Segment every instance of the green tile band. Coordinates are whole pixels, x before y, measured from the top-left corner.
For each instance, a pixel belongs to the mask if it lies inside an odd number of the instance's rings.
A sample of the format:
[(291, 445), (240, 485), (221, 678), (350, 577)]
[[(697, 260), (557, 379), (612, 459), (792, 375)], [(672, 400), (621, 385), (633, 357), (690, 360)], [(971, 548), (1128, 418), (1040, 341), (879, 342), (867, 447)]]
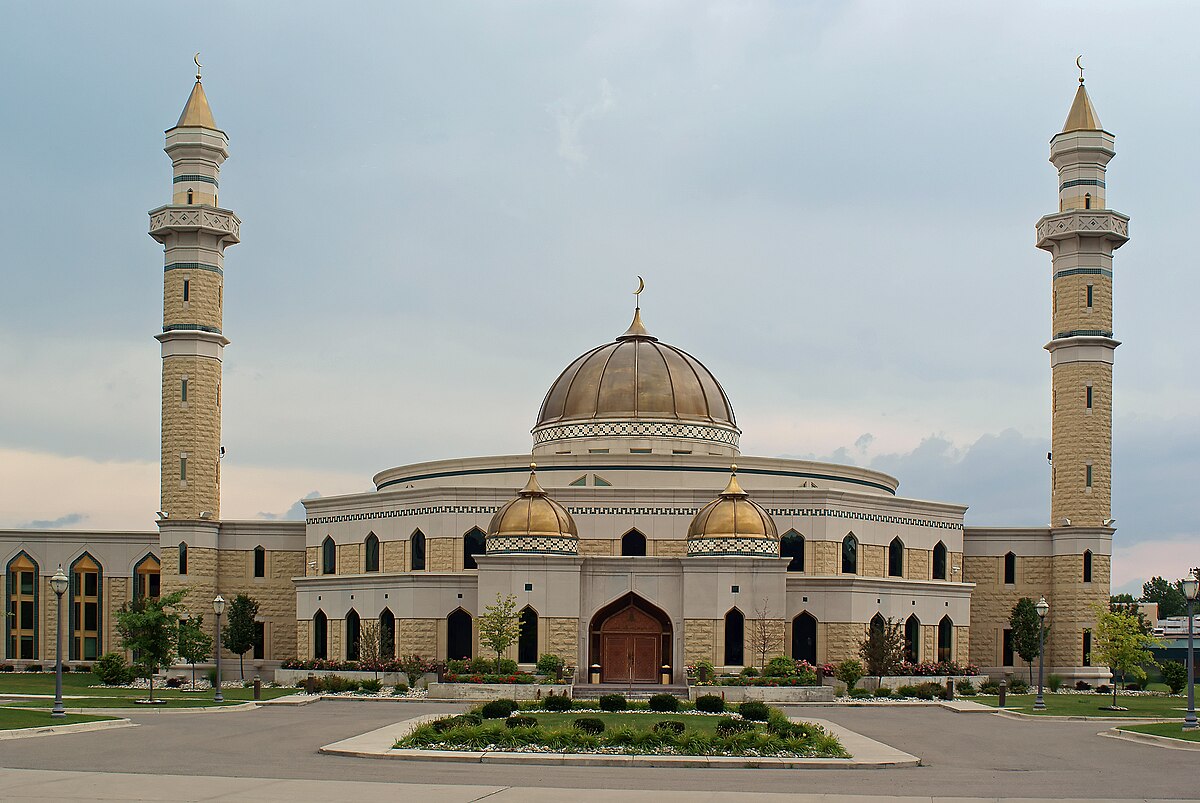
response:
[(164, 272), (175, 270), (191, 269), (198, 270), (204, 270), (213, 272), (223, 275), (223, 269), (217, 266), (202, 263), (186, 262), (181, 262), (177, 263), (172, 263), (165, 265)]
[(173, 177), (173, 183), (196, 182), (200, 182), (209, 183), (215, 186), (219, 186), (218, 181), (214, 178), (207, 176), (195, 174), (185, 174)]

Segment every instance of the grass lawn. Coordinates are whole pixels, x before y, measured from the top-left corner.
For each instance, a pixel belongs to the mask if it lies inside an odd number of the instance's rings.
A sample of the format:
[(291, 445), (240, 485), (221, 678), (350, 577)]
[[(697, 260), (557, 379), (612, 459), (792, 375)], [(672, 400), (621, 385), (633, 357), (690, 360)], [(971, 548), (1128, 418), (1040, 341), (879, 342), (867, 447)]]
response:
[(1130, 731), (1195, 742), (1200, 742), (1200, 730), (1182, 731), (1180, 721), (1171, 723), (1159, 723), (1123, 726), (1119, 730)]
[(48, 712), (36, 711), (16, 710), (0, 708), (0, 730), (7, 730), (40, 727), (63, 724), (74, 724), (83, 722), (104, 721), (116, 719), (113, 717), (94, 715), (68, 714), (65, 718), (55, 719), (50, 716)]
[[(1044, 697), (1047, 710), (1035, 712), (1033, 706), (1036, 695), (1008, 695), (1005, 709), (1029, 714), (1059, 716), (1121, 717), (1144, 718), (1160, 718), (1182, 717), (1187, 703), (1183, 697), (1147, 696), (1117, 696), (1117, 705), (1130, 709), (1126, 711), (1107, 711), (1102, 708), (1111, 704), (1112, 695), (1090, 694), (1060, 694), (1046, 693)], [(991, 706), (998, 706), (998, 696), (977, 695), (963, 698)]]
[[(147, 690), (113, 687), (91, 687), (99, 681), (90, 673), (63, 673), (64, 704), (70, 708), (122, 708), (134, 706), (133, 700), (146, 698)], [(54, 673), (14, 673), (0, 673), (0, 699), (6, 694), (28, 694), (49, 695), (52, 700), (12, 700), (6, 704), (21, 707), (51, 707), (55, 686)], [(213, 690), (197, 692), (155, 687), (155, 698), (170, 700), (170, 707), (193, 707), (212, 704)], [(253, 689), (243, 688), (224, 689), (226, 705), (253, 700)], [(295, 693), (296, 689), (263, 687), (261, 691), (264, 700)]]
[(575, 720), (581, 718), (596, 718), (603, 721), (607, 729), (629, 726), (641, 730), (650, 730), (656, 722), (668, 720), (684, 722), (687, 731), (713, 735), (719, 716), (672, 715), (668, 713), (650, 712), (644, 714), (616, 713), (596, 711), (572, 711), (547, 714), (530, 714), (538, 719), (539, 723), (548, 728), (572, 727)]

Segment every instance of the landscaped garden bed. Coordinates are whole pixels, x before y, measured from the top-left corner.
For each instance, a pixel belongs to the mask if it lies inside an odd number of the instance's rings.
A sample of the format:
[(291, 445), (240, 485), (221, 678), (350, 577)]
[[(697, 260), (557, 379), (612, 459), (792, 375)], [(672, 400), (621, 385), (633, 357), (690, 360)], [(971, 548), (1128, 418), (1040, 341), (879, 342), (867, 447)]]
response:
[(493, 700), (468, 712), (419, 725), (413, 732), (395, 744), (396, 749), (541, 753), (808, 758), (850, 758), (838, 739), (815, 724), (791, 721), (778, 710), (756, 701), (731, 707), (717, 695), (705, 695), (692, 704), (666, 694), (653, 696), (648, 703), (629, 703), (622, 695), (605, 695), (597, 701), (574, 701), (558, 695), (522, 705), (511, 699)]
[[(1025, 694), (1009, 694), (1006, 699), (1005, 710), (1042, 716), (1111, 717), (1142, 719), (1182, 719), (1186, 706), (1186, 697), (1152, 692), (1118, 692), (1118, 705), (1122, 710), (1111, 710), (1112, 693), (1047, 692), (1043, 695), (1046, 711), (1033, 711), (1036, 688)], [(998, 697), (981, 695), (972, 699), (985, 705), (998, 706)]]

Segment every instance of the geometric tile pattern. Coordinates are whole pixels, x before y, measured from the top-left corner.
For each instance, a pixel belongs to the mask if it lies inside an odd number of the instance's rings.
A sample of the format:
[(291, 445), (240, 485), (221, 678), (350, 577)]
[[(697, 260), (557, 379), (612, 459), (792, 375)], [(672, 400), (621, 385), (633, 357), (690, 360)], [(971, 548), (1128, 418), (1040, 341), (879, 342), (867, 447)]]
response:
[(229, 234), (235, 243), (240, 237), (240, 222), (236, 215), (224, 211), (211, 208), (206, 209), (197, 207), (185, 208), (168, 207), (154, 211), (150, 217), (150, 233), (163, 229), (186, 228), (200, 228)]
[(486, 554), (539, 553), (578, 555), (578, 539), (558, 536), (501, 536), (486, 538)]
[(734, 429), (696, 424), (647, 421), (597, 421), (544, 427), (533, 432), (535, 444), (579, 438), (606, 437), (666, 437), (702, 440), (737, 447), (739, 442), (738, 432)]
[(1112, 212), (1086, 213), (1079, 212), (1050, 216), (1042, 219), (1037, 227), (1037, 242), (1051, 236), (1079, 232), (1111, 233), (1123, 238), (1128, 238), (1128, 220)]
[(779, 557), (779, 543), (776, 539), (739, 537), (737, 538), (702, 538), (688, 539), (688, 556), (717, 555), (742, 555)]

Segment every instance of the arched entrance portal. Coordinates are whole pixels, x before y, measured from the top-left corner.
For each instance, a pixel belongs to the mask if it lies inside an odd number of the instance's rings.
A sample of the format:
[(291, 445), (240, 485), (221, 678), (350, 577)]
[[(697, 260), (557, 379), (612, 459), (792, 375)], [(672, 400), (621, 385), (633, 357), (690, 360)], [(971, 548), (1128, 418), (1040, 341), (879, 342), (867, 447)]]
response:
[(672, 629), (670, 618), (660, 609), (635, 594), (629, 593), (606, 606), (593, 617), (589, 632), (591, 663), (601, 665), (601, 683), (658, 683), (660, 667), (671, 662)]

